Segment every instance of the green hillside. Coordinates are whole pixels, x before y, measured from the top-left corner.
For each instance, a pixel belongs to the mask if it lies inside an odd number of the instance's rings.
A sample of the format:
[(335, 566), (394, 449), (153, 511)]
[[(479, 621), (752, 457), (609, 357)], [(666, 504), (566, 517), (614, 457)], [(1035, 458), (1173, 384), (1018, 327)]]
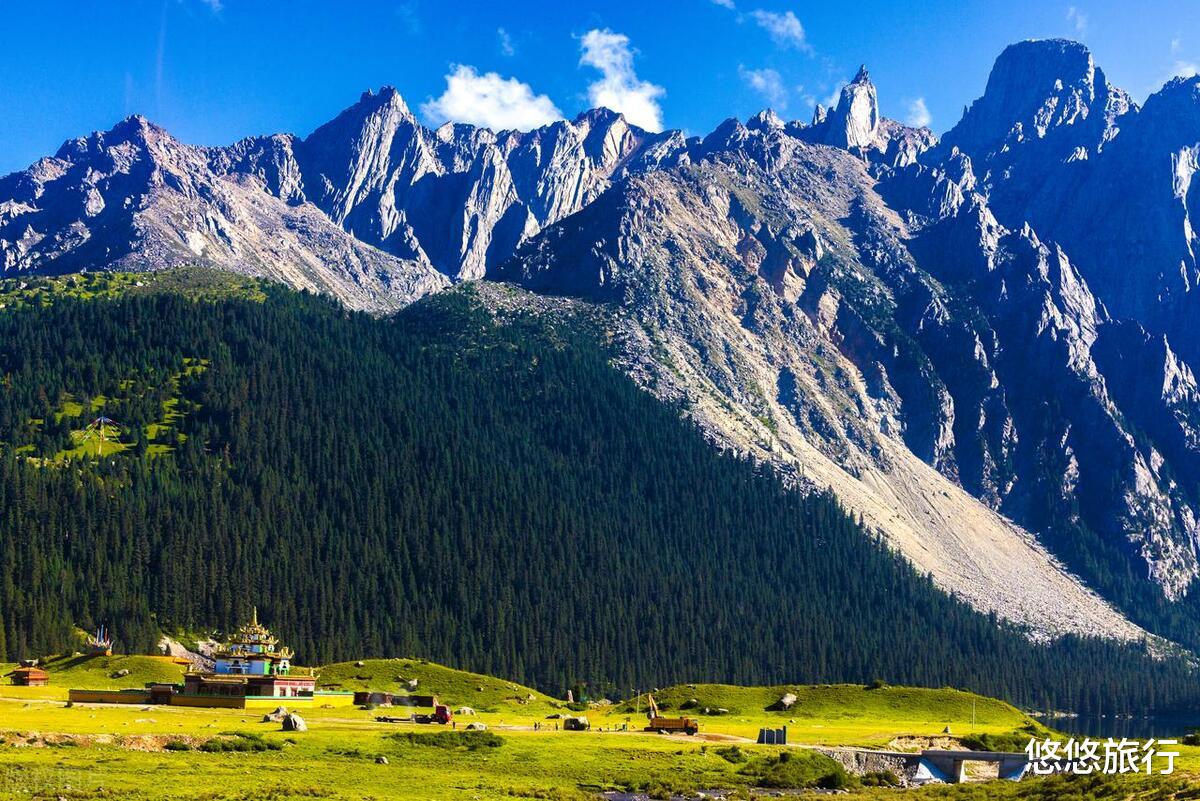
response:
[[(132, 687), (141, 687), (150, 682), (171, 683), (181, 682), (185, 668), (164, 657), (135, 655), (62, 655), (41, 660), (38, 664), (50, 674), (50, 685), (57, 690), (64, 690), (68, 688), (91, 689), (118, 689)], [(0, 675), (9, 672), (15, 665), (0, 665)], [(118, 675), (123, 671), (129, 671), (124, 675)]]
[[(76, 627), (110, 626), (121, 652), (150, 652), (162, 631), (232, 629), (254, 606), (306, 665), (404, 653), (505, 677), (555, 695), (621, 698), (635, 688), (698, 680), (766, 684), (887, 680), (899, 684), (964, 687), (1031, 706), (1105, 712), (1177, 707), (1200, 696), (1191, 669), (1173, 660), (1149, 661), (1134, 648), (1068, 638), (1044, 648), (943, 594), (824, 497), (803, 497), (760, 468), (713, 449), (693, 427), (614, 368), (599, 325), (582, 318), (568, 324), (516, 313), (497, 322), (469, 286), (425, 300), (386, 320), (346, 311), (327, 300), (264, 285), (253, 293), (146, 291), (134, 288), (5, 309), (0, 320), (0, 657), (11, 659), (71, 651)], [(132, 428), (167, 424), (173, 437), (167, 450), (127, 448), (104, 457), (38, 458), (38, 420), (61, 419), (72, 401), (119, 398)]]
[[(438, 696), (442, 702), (455, 706), (468, 706), (480, 710), (518, 707), (530, 712), (543, 710), (563, 703), (532, 688), (496, 677), (453, 669), (424, 659), (372, 659), (330, 664), (320, 668), (318, 686), (323, 689), (342, 690), (373, 690)], [(411, 680), (417, 680), (417, 688), (410, 690), (407, 683)]]
[[(908, 687), (849, 685), (783, 685), (768, 687), (747, 687), (717, 684), (675, 685), (655, 693), (656, 702), (665, 710), (680, 710), (701, 715), (706, 708), (713, 714), (738, 716), (763, 715), (800, 720), (836, 721), (842, 719), (869, 719), (875, 721), (975, 721), (980, 725), (1013, 729), (1032, 724), (1032, 720), (1010, 704), (1000, 700), (949, 688), (935, 689)], [(778, 703), (787, 694), (796, 695), (796, 701), (785, 709)], [(634, 705), (639, 699), (629, 699), (624, 704), (625, 708)]]

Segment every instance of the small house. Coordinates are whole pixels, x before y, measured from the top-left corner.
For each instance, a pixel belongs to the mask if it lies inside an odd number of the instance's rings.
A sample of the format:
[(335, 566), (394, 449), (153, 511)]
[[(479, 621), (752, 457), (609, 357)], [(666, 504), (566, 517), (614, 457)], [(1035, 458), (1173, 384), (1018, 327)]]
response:
[(41, 687), (49, 685), (49, 676), (48, 672), (35, 666), (24, 666), (16, 669), (5, 675), (11, 679), (12, 685), (17, 686)]
[(366, 690), (354, 692), (354, 704), (358, 706), (391, 706), (393, 703), (394, 694), (387, 692)]

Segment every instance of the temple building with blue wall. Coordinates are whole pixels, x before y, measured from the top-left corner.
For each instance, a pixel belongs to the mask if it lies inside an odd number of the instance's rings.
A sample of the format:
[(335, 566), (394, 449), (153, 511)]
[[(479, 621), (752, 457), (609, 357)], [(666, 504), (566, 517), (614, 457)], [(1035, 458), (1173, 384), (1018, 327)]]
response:
[(144, 689), (106, 690), (70, 690), (71, 701), (86, 703), (157, 703), (181, 706), (235, 708), (270, 707), (284, 703), (290, 707), (306, 707), (318, 702), (322, 705), (350, 705), (353, 701), (353, 693), (316, 691), (317, 675), (313, 669), (297, 668), (292, 665), (293, 653), (290, 648), (280, 646), (277, 638), (259, 622), (255, 608), (249, 623), (242, 626), (213, 652), (213, 670), (190, 669), (184, 675), (182, 684), (149, 684)]

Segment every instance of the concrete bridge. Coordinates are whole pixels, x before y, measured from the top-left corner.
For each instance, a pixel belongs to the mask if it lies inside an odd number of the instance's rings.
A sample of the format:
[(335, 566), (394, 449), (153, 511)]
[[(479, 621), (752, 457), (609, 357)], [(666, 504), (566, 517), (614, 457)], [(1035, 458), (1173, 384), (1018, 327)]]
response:
[(966, 780), (966, 764), (971, 761), (998, 764), (998, 777), (1005, 780), (1018, 781), (1023, 778), (1029, 768), (1029, 757), (1023, 752), (988, 752), (965, 750), (940, 750), (930, 749), (920, 752), (916, 771), (912, 778), (913, 782), (918, 784), (934, 781), (949, 783), (958, 783)]
[(966, 767), (968, 762), (996, 763), (998, 778), (1017, 782), (1024, 777), (1031, 767), (1025, 752), (995, 752), (964, 750), (927, 749), (917, 753), (849, 748), (816, 748), (817, 751), (841, 763), (849, 772), (859, 775), (874, 771), (890, 771), (899, 776), (906, 785), (916, 785), (934, 782), (943, 783), (958, 783), (966, 780)]

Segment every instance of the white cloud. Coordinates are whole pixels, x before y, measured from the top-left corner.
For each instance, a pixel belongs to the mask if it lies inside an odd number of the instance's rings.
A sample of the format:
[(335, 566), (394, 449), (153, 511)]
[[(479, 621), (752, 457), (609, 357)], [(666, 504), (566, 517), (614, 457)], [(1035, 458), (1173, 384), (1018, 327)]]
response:
[(502, 26), (497, 31), (499, 42), (499, 48), (501, 53), (506, 56), (513, 56), (516, 52), (511, 36)]
[(222, 0), (200, 0), (203, 4), (208, 6), (213, 12), (219, 12), (223, 10), (223, 5)]
[(1170, 44), (1170, 51), (1173, 55), (1179, 53), (1182, 49), (1182, 38), (1177, 36), (1171, 39)]
[(908, 102), (907, 107), (906, 123), (910, 126), (919, 128), (922, 127), (928, 127), (932, 122), (932, 116), (927, 107), (925, 99), (921, 96)]
[(582, 54), (579, 64), (593, 67), (602, 73), (602, 77), (588, 88), (589, 101), (593, 107), (605, 107), (623, 114), (630, 123), (652, 132), (659, 132), (663, 130), (662, 113), (657, 99), (666, 94), (664, 88), (638, 78), (633, 68), (633, 53), (628, 36), (606, 29), (593, 29), (583, 36), (581, 43)]
[(422, 112), (432, 123), (437, 124), (450, 120), (498, 130), (510, 129), (529, 130), (562, 119), (560, 111), (546, 95), (535, 95), (530, 86), (514, 78), (503, 78), (493, 71), (480, 76), (472, 66), (455, 65), (452, 72), (446, 76), (447, 88), (439, 98), (429, 100), (422, 105)]
[(813, 48), (808, 44), (805, 31), (799, 19), (790, 11), (779, 13), (759, 9), (751, 12), (751, 16), (758, 25), (768, 32), (774, 42), (782, 47), (791, 47), (801, 51), (811, 53)]
[(744, 65), (738, 65), (738, 74), (746, 84), (767, 100), (770, 105), (778, 111), (787, 107), (787, 90), (780, 75), (776, 70), (768, 68), (756, 70), (747, 69)]
[(1066, 16), (1066, 20), (1073, 26), (1076, 33), (1081, 35), (1087, 32), (1089, 20), (1087, 15), (1074, 5), (1067, 8)]
[(1179, 77), (1190, 78), (1200, 74), (1200, 64), (1193, 62), (1180, 60), (1176, 61), (1172, 69), (1172, 77)]
[(712, 3), (719, 6), (732, 10), (736, 8), (735, 4), (733, 0), (711, 0)]

